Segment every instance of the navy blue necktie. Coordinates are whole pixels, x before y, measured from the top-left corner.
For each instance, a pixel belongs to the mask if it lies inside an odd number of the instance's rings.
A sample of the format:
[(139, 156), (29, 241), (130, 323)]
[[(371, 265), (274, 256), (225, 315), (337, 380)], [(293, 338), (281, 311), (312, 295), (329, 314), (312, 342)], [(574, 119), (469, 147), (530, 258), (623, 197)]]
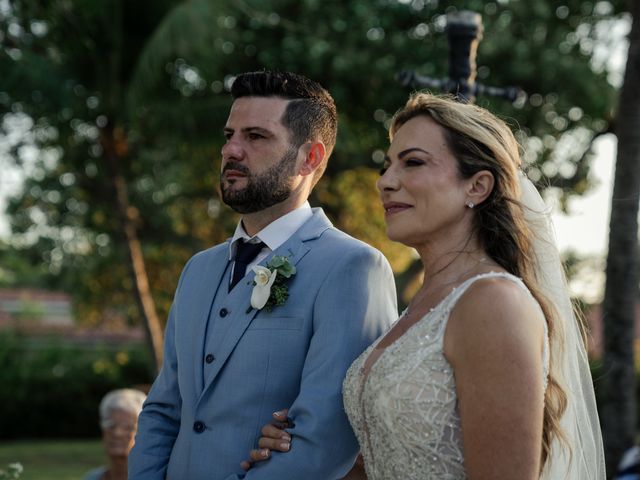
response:
[(241, 279), (245, 276), (247, 267), (256, 257), (265, 246), (264, 242), (254, 243), (248, 243), (241, 239), (237, 242), (236, 253), (234, 260), (233, 276), (229, 288), (230, 292), (240, 279)]

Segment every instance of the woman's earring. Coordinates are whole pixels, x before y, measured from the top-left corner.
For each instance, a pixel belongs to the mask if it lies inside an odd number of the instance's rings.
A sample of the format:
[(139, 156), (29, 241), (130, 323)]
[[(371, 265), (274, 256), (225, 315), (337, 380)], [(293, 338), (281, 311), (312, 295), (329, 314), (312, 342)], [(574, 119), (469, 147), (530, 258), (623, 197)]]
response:
[(472, 201), (470, 201), (466, 203), (466, 205), (469, 209), (473, 209), (475, 205)]

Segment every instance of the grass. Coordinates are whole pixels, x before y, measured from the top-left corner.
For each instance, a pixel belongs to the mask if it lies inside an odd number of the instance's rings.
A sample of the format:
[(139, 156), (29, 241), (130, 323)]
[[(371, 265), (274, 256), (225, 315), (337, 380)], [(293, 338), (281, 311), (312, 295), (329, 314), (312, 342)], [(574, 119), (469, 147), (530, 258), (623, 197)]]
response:
[(88, 471), (105, 463), (105, 457), (101, 441), (97, 439), (89, 439), (85, 440), (22, 440), (11, 442), (0, 442), (0, 469), (5, 469), (9, 463), (19, 462), (25, 468), (19, 480), (81, 480)]

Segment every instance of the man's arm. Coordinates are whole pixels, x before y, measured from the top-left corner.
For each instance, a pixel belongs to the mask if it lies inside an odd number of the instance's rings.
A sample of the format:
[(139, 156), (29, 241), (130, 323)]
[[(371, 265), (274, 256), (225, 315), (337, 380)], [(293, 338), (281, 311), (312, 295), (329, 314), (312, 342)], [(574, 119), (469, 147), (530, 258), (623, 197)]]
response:
[[(386, 259), (376, 250), (360, 248), (338, 259), (319, 289), (314, 306), (314, 329), (302, 373), (300, 392), (290, 408), (289, 413), (296, 427), (287, 430), (292, 435), (291, 451), (287, 453), (274, 452), (271, 459), (256, 465), (247, 473), (245, 478), (259, 480), (293, 478), (309, 480), (330, 480), (344, 477), (352, 466), (359, 449), (356, 439), (344, 410), (342, 398), (342, 384), (346, 371), (357, 356), (397, 318), (396, 295), (392, 272)], [(237, 475), (230, 475), (227, 480), (237, 479)]]
[(128, 480), (164, 480), (170, 456), (180, 427), (181, 407), (181, 399), (178, 382), (178, 363), (175, 343), (176, 315), (176, 301), (184, 276), (193, 258), (187, 264), (180, 278), (165, 330), (163, 364), (160, 372), (153, 384), (138, 419), (138, 427), (134, 446), (128, 458)]

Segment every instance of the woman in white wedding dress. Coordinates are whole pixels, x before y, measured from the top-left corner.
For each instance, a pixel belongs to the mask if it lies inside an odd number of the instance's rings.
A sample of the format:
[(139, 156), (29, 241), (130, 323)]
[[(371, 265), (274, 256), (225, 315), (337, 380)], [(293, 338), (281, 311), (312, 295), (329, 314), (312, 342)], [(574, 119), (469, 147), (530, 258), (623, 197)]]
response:
[[(603, 453), (594, 396), (581, 331), (573, 315), (545, 207), (531, 183), (521, 174), (518, 144), (508, 126), (484, 109), (448, 98), (419, 93), (413, 96), (393, 118), (390, 133), (391, 143), (378, 186), (384, 208), (388, 237), (416, 249), (424, 266), (424, 282), (394, 326), (353, 363), (344, 382), (344, 405), (360, 444), (366, 474), (356, 468), (347, 477), (373, 480), (410, 479), (552, 479), (599, 480), (605, 478)], [(267, 425), (252, 460), (263, 460), (274, 451), (295, 450), (295, 428), (282, 429)]]

